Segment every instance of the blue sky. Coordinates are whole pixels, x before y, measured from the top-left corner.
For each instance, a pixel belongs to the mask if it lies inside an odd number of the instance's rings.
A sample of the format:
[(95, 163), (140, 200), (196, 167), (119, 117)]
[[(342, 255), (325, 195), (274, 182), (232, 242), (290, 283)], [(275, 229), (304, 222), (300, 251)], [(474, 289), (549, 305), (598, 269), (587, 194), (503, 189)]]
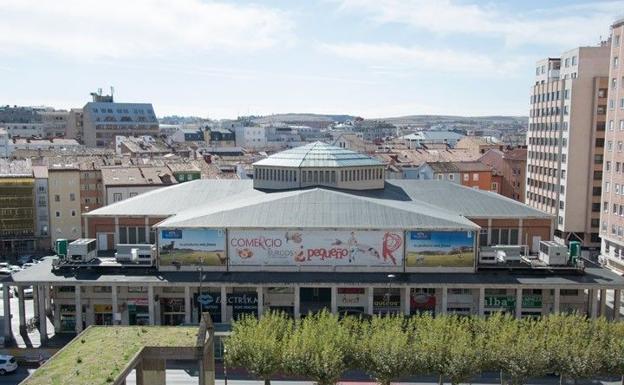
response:
[(369, 118), (412, 114), (505, 115), (526, 115), (535, 61), (581, 45), (593, 45), (608, 35), (610, 22), (624, 14), (624, 1), (562, 0), (534, 1), (402, 0), (239, 1), (165, 0), (96, 1), (74, 0), (39, 1), (35, 0), (0, 0), (0, 104), (47, 105), (59, 108), (82, 107), (93, 90), (115, 86), (116, 101), (152, 102), (158, 116), (173, 114), (223, 118), (246, 114), (264, 114), (290, 112), (347, 113)]

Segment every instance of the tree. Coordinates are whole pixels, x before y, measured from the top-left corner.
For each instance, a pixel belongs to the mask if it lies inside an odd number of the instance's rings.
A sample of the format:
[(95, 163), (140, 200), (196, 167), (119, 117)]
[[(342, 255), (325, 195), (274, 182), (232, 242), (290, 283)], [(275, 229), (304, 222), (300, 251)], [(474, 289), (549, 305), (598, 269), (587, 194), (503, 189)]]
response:
[(489, 329), (492, 333), (489, 337), (489, 347), (493, 357), (494, 365), (509, 376), (509, 383), (513, 385), (520, 385), (525, 383), (528, 378), (545, 375), (549, 368), (549, 361), (546, 346), (546, 330), (542, 321), (530, 319), (516, 320), (508, 316), (492, 318), (491, 322), (496, 323), (496, 328)]
[(575, 380), (582, 378), (586, 378), (608, 371), (608, 360), (609, 330), (607, 322), (604, 318), (596, 320), (588, 320), (585, 316), (573, 315), (553, 315), (545, 318), (546, 346), (546, 353), (549, 358), (551, 368), (560, 374), (560, 380), (562, 384), (567, 377)]
[(313, 379), (319, 385), (332, 385), (338, 382), (345, 370), (352, 367), (355, 357), (353, 349), (353, 335), (343, 322), (339, 320), (337, 316), (331, 314), (324, 310), (316, 314), (310, 314), (304, 320), (297, 323), (285, 348), (283, 356), (283, 362), (286, 370), (292, 374), (302, 376)]
[(608, 349), (607, 356), (609, 357), (607, 370), (609, 374), (616, 375), (621, 377), (621, 384), (624, 385), (624, 322), (614, 322), (610, 324)]
[(389, 385), (391, 381), (412, 373), (412, 365), (415, 358), (412, 354), (412, 348), (414, 344), (414, 334), (410, 324), (403, 316), (391, 316), (389, 317), (374, 317), (371, 322), (363, 325), (358, 342), (355, 346), (356, 358), (359, 367), (371, 375), (382, 385)]
[(292, 328), (292, 321), (284, 313), (272, 312), (266, 312), (260, 320), (249, 314), (234, 323), (231, 336), (225, 341), (226, 352), (225, 359), (228, 365), (236, 367), (242, 367), (256, 377), (264, 380), (265, 385), (269, 385), (271, 379), (276, 373), (283, 371), (282, 358), (284, 345), (288, 341)]
[(483, 343), (476, 338), (474, 331), (473, 318), (460, 318), (456, 316), (439, 316), (435, 318), (428, 316), (422, 316), (417, 319), (416, 329), (418, 342), (416, 348), (418, 357), (427, 363), (428, 372), (439, 374), (441, 384), (444, 378), (448, 378), (453, 385), (467, 381), (480, 372), (483, 364), (481, 347)]

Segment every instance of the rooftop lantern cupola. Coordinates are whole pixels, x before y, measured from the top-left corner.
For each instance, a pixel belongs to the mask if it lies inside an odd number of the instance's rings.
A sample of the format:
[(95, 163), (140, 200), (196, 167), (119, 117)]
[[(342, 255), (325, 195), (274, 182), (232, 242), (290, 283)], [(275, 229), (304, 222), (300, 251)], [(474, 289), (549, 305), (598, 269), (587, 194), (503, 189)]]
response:
[(384, 164), (378, 160), (363, 154), (343, 148), (317, 141), (309, 144), (280, 152), (272, 155), (253, 164), (254, 174), (254, 188), (261, 189), (293, 189), (314, 186), (324, 186), (342, 189), (360, 190), (379, 189), (384, 189)]

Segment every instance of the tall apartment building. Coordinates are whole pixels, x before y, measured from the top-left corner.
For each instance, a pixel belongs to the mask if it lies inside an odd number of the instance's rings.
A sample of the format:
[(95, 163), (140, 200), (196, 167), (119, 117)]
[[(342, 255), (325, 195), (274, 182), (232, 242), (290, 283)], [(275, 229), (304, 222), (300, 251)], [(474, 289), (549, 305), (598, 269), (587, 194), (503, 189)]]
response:
[(80, 171), (77, 165), (71, 164), (54, 164), (49, 166), (48, 171), (48, 179), (50, 236), (53, 245), (56, 239), (65, 239), (74, 240), (81, 237), (82, 233), (81, 206)]
[(608, 101), (606, 115), (606, 137), (607, 149), (605, 154), (604, 163), (601, 227), (600, 234), (602, 239), (601, 248), (601, 254), (609, 266), (624, 273), (624, 121), (624, 67), (620, 61), (624, 56), (624, 18), (615, 22), (612, 26), (610, 57), (609, 65), (610, 65), (608, 85)]
[(148, 103), (115, 103), (112, 95), (104, 95), (92, 93), (93, 101), (88, 103), (83, 107), (82, 116), (82, 139), (85, 145), (89, 147), (113, 147), (115, 140), (115, 136), (119, 135), (128, 136), (135, 136), (148, 135), (157, 136), (159, 133), (159, 124), (152, 105)]
[(565, 52), (558, 58), (547, 58), (537, 62), (535, 79), (530, 98), (531, 105), (527, 138), (528, 152), (527, 156), (526, 203), (555, 217), (555, 240), (566, 242), (573, 240), (581, 241), (584, 247), (598, 247), (600, 243), (599, 233), (600, 225), (600, 201), (607, 101), (610, 45), (604, 42), (598, 47), (580, 47)]

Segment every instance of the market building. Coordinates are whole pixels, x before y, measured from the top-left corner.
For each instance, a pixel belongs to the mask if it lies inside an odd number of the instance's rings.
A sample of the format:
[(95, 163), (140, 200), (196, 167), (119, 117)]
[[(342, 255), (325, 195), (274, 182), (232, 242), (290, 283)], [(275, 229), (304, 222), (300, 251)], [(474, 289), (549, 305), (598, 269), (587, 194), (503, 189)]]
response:
[[(243, 314), (261, 315), (268, 310), (281, 310), (297, 318), (323, 308), (342, 314), (432, 313), (479, 314), (504, 311), (519, 317), (578, 311), (593, 317), (609, 314), (606, 306), (607, 290), (613, 290), (618, 309), (624, 278), (590, 263), (568, 257), (564, 247), (563, 259), (537, 259), (538, 252), (551, 239), (554, 227), (552, 216), (496, 193), (438, 180), (378, 180), (378, 169), (383, 175), (384, 165), (375, 160), (343, 148), (317, 143), (278, 153), (254, 164), (254, 180), (194, 180), (144, 193), (84, 214), (85, 235), (92, 250), (99, 249), (100, 255), (117, 255), (95, 259), (69, 251), (70, 258), (50, 258), (5, 280), (5, 289), (34, 285), (40, 312), (50, 311), (57, 332), (77, 332), (92, 324), (154, 324), (173, 325), (197, 323), (200, 312), (209, 312), (214, 320), (226, 324)], [(153, 258), (142, 259), (128, 255), (147, 250), (154, 244)], [(10, 312), (8, 296), (4, 300), (5, 312)], [(46, 322), (40, 322), (41, 335), (45, 335)]]

